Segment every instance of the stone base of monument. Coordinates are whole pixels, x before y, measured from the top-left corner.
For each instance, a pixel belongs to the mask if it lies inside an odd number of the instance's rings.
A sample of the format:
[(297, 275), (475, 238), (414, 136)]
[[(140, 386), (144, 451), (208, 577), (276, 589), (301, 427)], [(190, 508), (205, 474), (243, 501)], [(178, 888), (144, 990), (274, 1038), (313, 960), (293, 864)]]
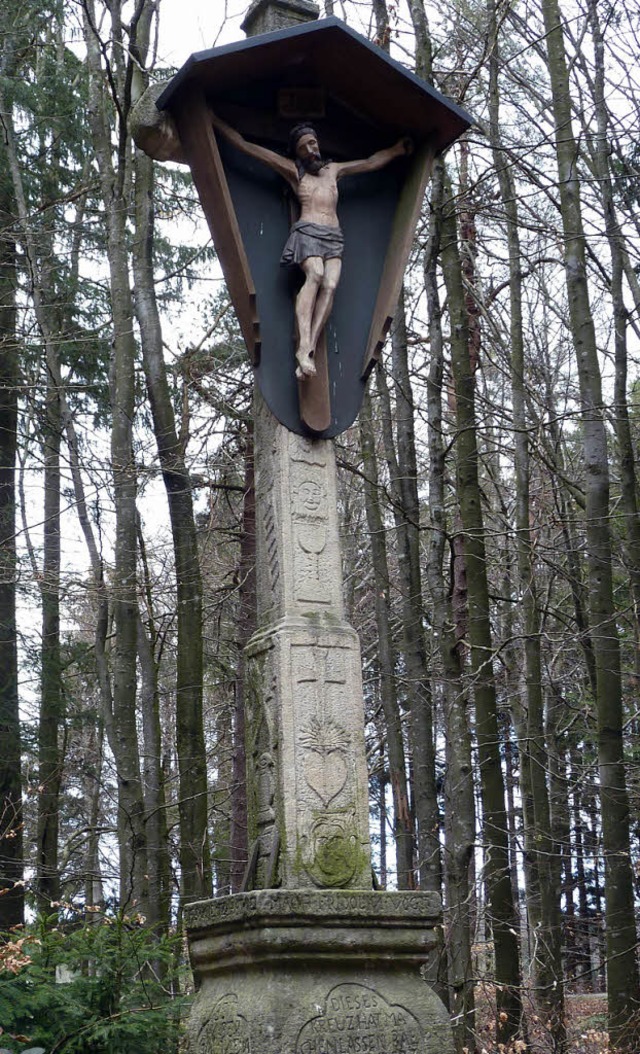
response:
[(434, 927), (439, 918), (439, 899), (428, 893), (303, 890), (262, 890), (194, 904), (187, 907), (187, 927), (191, 959), (198, 991), (190, 1019), (190, 1054), (453, 1054), (454, 1048), (448, 1018), (444, 1006), (424, 978), (436, 946)]

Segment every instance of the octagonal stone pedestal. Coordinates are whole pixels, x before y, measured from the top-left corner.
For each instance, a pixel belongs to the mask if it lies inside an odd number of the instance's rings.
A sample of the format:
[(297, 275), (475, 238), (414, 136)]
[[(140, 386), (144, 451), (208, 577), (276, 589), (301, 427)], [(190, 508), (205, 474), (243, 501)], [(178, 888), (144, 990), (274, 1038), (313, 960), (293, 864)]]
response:
[(435, 948), (434, 926), (439, 916), (438, 898), (428, 893), (290, 890), (264, 890), (193, 904), (187, 908), (187, 927), (192, 965), (198, 990), (190, 1021), (190, 1054), (453, 1054), (454, 1049), (446, 1010), (420, 973)]

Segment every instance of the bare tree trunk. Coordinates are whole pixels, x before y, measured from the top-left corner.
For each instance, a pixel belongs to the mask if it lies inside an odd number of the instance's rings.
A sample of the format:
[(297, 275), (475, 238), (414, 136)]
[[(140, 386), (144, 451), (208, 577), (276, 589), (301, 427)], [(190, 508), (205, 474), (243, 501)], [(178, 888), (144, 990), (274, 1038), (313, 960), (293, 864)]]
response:
[[(37, 869), (36, 883), (46, 901), (57, 900), (59, 895), (58, 856), (58, 818), (59, 794), (63, 763), (58, 741), (62, 714), (62, 691), (59, 635), (60, 493), (60, 440), (63, 427), (66, 435), (79, 519), (87, 544), (94, 576), (98, 606), (95, 645), (104, 723), (113, 732), (111, 685), (105, 655), (108, 620), (108, 601), (102, 574), (102, 567), (87, 510), (80, 466), (79, 447), (72, 416), (67, 405), (60, 369), (57, 342), (60, 320), (53, 316), (49, 307), (52, 298), (47, 270), (52, 259), (53, 250), (51, 240), (44, 248), (36, 244), (34, 229), (31, 225), (17, 153), (10, 110), (5, 109), (5, 133), (9, 163), (25, 252), (30, 272), (33, 305), (46, 350), (47, 401), (44, 432), (45, 452), (45, 548), (43, 575), (33, 568), (41, 580), (43, 614), (42, 685), (39, 733), (40, 779), (43, 791), (38, 800)], [(90, 837), (95, 846), (93, 857), (97, 863), (98, 836), (93, 833)]]
[(396, 685), (397, 656), (393, 641), (390, 620), (391, 607), (389, 573), (383, 520), (379, 503), (379, 481), (372, 419), (371, 396), (367, 391), (359, 418), (360, 436), (365, 478), (365, 505), (370, 538), (374, 576), (380, 694), (386, 725), (389, 774), (392, 789), (398, 878), (398, 888), (403, 889), (415, 889), (413, 824), (409, 802), (405, 755)]
[(424, 614), (420, 545), (420, 509), (414, 416), (415, 409), (409, 368), (404, 296), (402, 292), (396, 309), (392, 331), (392, 371), (395, 395), (395, 406), (393, 412), (383, 370), (377, 370), (377, 383), (383, 406), (382, 420), (385, 454), (388, 465), (390, 490), (398, 543), (398, 578), (402, 607), (402, 627), (404, 670), (403, 688), (410, 714), (409, 743), (412, 765), (412, 796), (414, 805), (418, 869), (420, 888), (441, 892), (442, 884), (439, 831), (440, 821), (437, 797), (431, 678), (423, 626)]
[(522, 1005), (520, 992), (521, 976), (515, 913), (510, 878), (504, 783), (501, 766), (495, 683), (492, 668), (493, 656), (482, 507), (478, 471), (475, 406), (475, 380), (470, 354), (470, 334), (462, 278), (453, 201), (450, 194), (445, 197), (442, 242), (442, 263), (449, 300), (452, 360), (456, 400), (457, 492), (464, 534), (464, 551), (468, 588), (470, 658), (476, 714), (476, 728), (484, 820), (485, 870), (495, 954), (497, 1001), (497, 1041), (508, 1044), (521, 1030)]
[(135, 342), (133, 330), (133, 309), (127, 257), (127, 188), (130, 172), (126, 120), (130, 99), (130, 57), (125, 43), (120, 0), (110, 6), (112, 41), (109, 87), (116, 93), (112, 103), (117, 109), (118, 150), (113, 158), (106, 77), (102, 64), (104, 41), (100, 39), (94, 1), (88, 0), (83, 9), (84, 34), (89, 72), (89, 120), (100, 180), (106, 230), (113, 326), (110, 392), (113, 412), (111, 450), (116, 515), (115, 556), (112, 595), (114, 628), (113, 667), (113, 723), (107, 728), (118, 774), (118, 831), (120, 855), (120, 899), (123, 906), (134, 901), (145, 911), (147, 892), (147, 855), (144, 802), (138, 746), (136, 715), (137, 680), (136, 675), (138, 614), (136, 552), (136, 469), (133, 448), (133, 425), (135, 401)]
[(490, 54), (490, 130), (493, 154), (506, 221), (509, 258), (511, 381), (514, 435), (514, 459), (516, 494), (516, 544), (519, 587), (524, 619), (524, 648), (526, 696), (525, 723), (520, 722), (519, 744), (523, 771), (530, 794), (523, 793), (526, 849), (530, 865), (527, 873), (535, 888), (527, 890), (531, 930), (535, 933), (534, 960), (537, 999), (543, 1008), (558, 1054), (566, 1050), (560, 896), (561, 885), (558, 848), (552, 838), (550, 809), (546, 775), (548, 757), (545, 738), (539, 605), (534, 564), (529, 490), (530, 466), (526, 408), (526, 389), (521, 280), (522, 262), (519, 237), (518, 199), (514, 180), (502, 148), (499, 126), (498, 35), (495, 0), (487, 0), (490, 33), (493, 44)]
[(636, 954), (633, 884), (629, 835), (629, 808), (624, 763), (621, 664), (613, 594), (607, 441), (596, 339), (589, 299), (584, 236), (577, 168), (577, 148), (571, 128), (571, 97), (560, 11), (557, 0), (542, 0), (553, 102), (561, 209), (564, 235), (565, 271), (572, 333), (578, 366), (583, 434), (583, 452), (586, 470), (586, 524), (591, 620), (596, 666), (599, 758), (606, 900), (607, 978), (609, 1005), (609, 1029), (612, 1045), (623, 1051), (636, 1051), (640, 1045), (640, 984)]
[[(184, 901), (206, 898), (211, 892), (211, 867), (208, 828), (207, 772), (203, 717), (203, 662), (202, 583), (191, 483), (184, 456), (184, 443), (178, 434), (163, 354), (162, 333), (155, 291), (153, 267), (154, 207), (152, 159), (136, 149), (133, 163), (134, 185), (135, 233), (133, 244), (133, 266), (136, 314), (140, 329), (145, 377), (151, 406), (153, 424), (170, 513), (175, 564), (177, 612), (176, 731), (179, 776), (180, 858)], [(157, 12), (155, 3), (147, 2), (139, 5), (139, 17), (130, 45), (137, 66), (132, 71), (132, 94), (141, 94), (143, 87), (143, 69), (147, 59), (152, 21)]]
[(239, 892), (246, 865), (248, 851), (246, 750), (245, 745), (245, 726), (246, 660), (244, 649), (257, 627), (257, 605), (255, 568), (256, 550), (256, 540), (253, 431), (250, 425), (245, 448), (245, 473), (239, 568), (238, 657), (238, 674), (236, 680), (232, 777), (231, 825), (230, 830), (231, 858), (231, 892)]
[(38, 736), (39, 786), (36, 839), (36, 891), (46, 907), (60, 898), (60, 882), (58, 862), (59, 799), (63, 765), (59, 737), (62, 714), (62, 694), (60, 648), (59, 584), (60, 570), (60, 454), (63, 400), (57, 347), (52, 335), (61, 328), (59, 320), (54, 317), (51, 305), (53, 301), (51, 273), (54, 263), (53, 232), (46, 222), (38, 238), (30, 220), (23, 180), (16, 147), (13, 113), (0, 87), (0, 103), (7, 159), (7, 176), (12, 182), (16, 216), (21, 229), (21, 239), (29, 272), (34, 311), (45, 349), (46, 391), (43, 430), (44, 490), (44, 559), (41, 576), (38, 570), (42, 606), (41, 691)]
[(451, 602), (453, 586), (445, 592), (444, 567), (448, 537), (445, 489), (446, 463), (442, 416), (444, 357), (442, 317), (437, 278), (437, 260), (439, 251), (444, 169), (441, 160), (433, 167), (429, 239), (424, 261), (424, 276), (429, 314), (430, 363), (427, 387), (429, 437), (429, 505), (431, 526), (426, 572), (432, 600), (434, 629), (442, 667), (446, 764), (445, 789), (445, 865), (447, 954), (450, 991), (449, 1003), (457, 1052), (475, 1052), (475, 1006), (472, 955), (472, 930), (473, 900), (472, 875), (475, 838), (475, 810), (470, 733), (467, 714), (468, 700), (463, 678), (462, 641), (457, 637)]
[(207, 826), (207, 778), (203, 710), (202, 584), (190, 477), (185, 462), (183, 445), (178, 435), (163, 355), (162, 335), (153, 279), (153, 161), (139, 151), (135, 153), (135, 206), (136, 230), (133, 247), (136, 313), (140, 329), (145, 377), (150, 401), (154, 429), (170, 513), (175, 563), (177, 618), (176, 730), (179, 772), (180, 858), (185, 900), (202, 899), (210, 894), (210, 856)]
[(140, 617), (137, 637), (140, 678), (140, 703), (143, 744), (142, 761), (145, 807), (145, 824), (148, 852), (147, 870), (148, 882), (148, 924), (160, 936), (169, 930), (171, 893), (170, 882), (170, 862), (166, 808), (166, 798), (162, 765), (162, 739), (158, 682), (157, 635), (151, 584), (146, 550), (141, 526), (138, 520), (138, 533), (146, 607), (146, 622)]
[(19, 376), (16, 336), (16, 246), (12, 226), (15, 214), (15, 201), (7, 169), (4, 145), (0, 139), (0, 852), (3, 862), (0, 878), (0, 930), (24, 924), (23, 850), (21, 740), (18, 700), (16, 610), (16, 512), (15, 472), (17, 449), (17, 415)]
[[(411, 706), (411, 743), (413, 759), (420, 887), (442, 892), (442, 872), (439, 837), (440, 822), (436, 788), (433, 702), (423, 623), (423, 608), (420, 545), (420, 521), (416, 456), (414, 404), (409, 370), (404, 298), (401, 294), (395, 317), (392, 335), (392, 361), (396, 392), (397, 434), (397, 460), (389, 463), (395, 465), (395, 486), (394, 505), (402, 555), (400, 562), (403, 581), (403, 616)], [(416, 68), (419, 75), (431, 81), (431, 42), (423, 0), (410, 0), (409, 7), (416, 40)]]
[(46, 907), (60, 899), (60, 877), (58, 863), (59, 801), (63, 761), (59, 744), (59, 736), (62, 717), (62, 695), (60, 641), (60, 452), (62, 417), (60, 393), (55, 378), (48, 373), (47, 380), (44, 432), (44, 547), (41, 594), (42, 602), (41, 692), (40, 716), (38, 730), (39, 784), (36, 876), (36, 888)]
[(627, 393), (628, 364), (627, 333), (629, 314), (625, 306), (623, 292), (624, 260), (624, 240), (616, 212), (609, 149), (609, 120), (605, 94), (605, 75), (604, 42), (596, 0), (588, 0), (587, 8), (594, 41), (595, 59), (595, 72), (593, 83), (597, 128), (595, 139), (595, 165), (598, 187), (602, 200), (606, 234), (611, 256), (611, 296), (614, 326), (614, 349), (615, 365), (613, 421), (616, 439), (620, 480), (621, 503), (624, 521), (624, 540), (626, 563), (629, 572), (633, 604), (637, 656), (639, 651), (640, 631), (640, 519), (638, 506), (635, 458), (629, 416)]

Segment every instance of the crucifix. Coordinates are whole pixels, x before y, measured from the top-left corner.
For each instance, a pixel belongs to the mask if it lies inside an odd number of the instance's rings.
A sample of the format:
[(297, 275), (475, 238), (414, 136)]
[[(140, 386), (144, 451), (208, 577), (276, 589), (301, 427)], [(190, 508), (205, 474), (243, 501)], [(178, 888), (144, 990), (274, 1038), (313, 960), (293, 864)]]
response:
[[(361, 404), (368, 374), (379, 356), (390, 327), (433, 159), (469, 126), (469, 115), (337, 19), (327, 17), (193, 55), (170, 82), (149, 88), (147, 109), (132, 129), (139, 145), (154, 157), (189, 163), (261, 393), (276, 419), (296, 434), (325, 439), (336, 437), (354, 422)], [(254, 4), (252, 8), (309, 7), (299, 0)], [(285, 255), (294, 265), (278, 266), (290, 234), (295, 236)], [(326, 228), (306, 262), (301, 257), (318, 237), (317, 227)]]
[(471, 124), (468, 115), (335, 17), (291, 26), (289, 20), (315, 18), (310, 0), (254, 0), (243, 25), (276, 31), (192, 56), (169, 84), (151, 91), (151, 102), (133, 130), (137, 144), (158, 159), (189, 163), (254, 370), (257, 629), (247, 646), (246, 738), (249, 857), (242, 893), (190, 905), (186, 914), (191, 958), (199, 990), (189, 1022), (191, 1042), (197, 1054), (252, 1050), (257, 1054), (312, 1054), (331, 1049), (424, 1054), (454, 1054), (445, 1010), (417, 971), (434, 949), (440, 902), (432, 892), (375, 892), (370, 842), (364, 699), (359, 641), (344, 611), (335, 454), (331, 440), (351, 425), (357, 416), (367, 379), (391, 324), (433, 160)]
[[(402, 138), (393, 146), (378, 151), (366, 159), (341, 162), (328, 161), (322, 158), (315, 128), (308, 121), (295, 124), (289, 136), (289, 158), (249, 141), (212, 112), (212, 124), (239, 150), (263, 162), (282, 176), (291, 188), (299, 204), (300, 214), (292, 228), (281, 258), (281, 264), (299, 266), (305, 277), (295, 301), (297, 379), (303, 380), (317, 375), (315, 358), (318, 344), (330, 315), (341, 271), (344, 239), (337, 216), (338, 182), (345, 176), (378, 171), (398, 157), (412, 153), (413, 143), (409, 137)], [(326, 370), (320, 380), (325, 388), (328, 381)], [(324, 397), (328, 405), (329, 397), (327, 392)]]
[[(344, 615), (334, 452), (329, 440), (349, 427), (357, 417), (367, 377), (380, 352), (392, 320), (433, 160), (471, 123), (467, 114), (337, 19), (327, 17), (193, 55), (169, 83), (152, 91), (152, 105), (133, 131), (138, 145), (157, 157), (189, 163), (254, 370), (257, 391), (254, 405), (258, 630), (247, 647), (251, 689), (247, 702), (250, 854), (245, 889), (271, 885), (367, 888), (371, 881), (363, 707), (359, 644)], [(340, 689), (327, 689), (319, 712), (309, 694), (295, 687), (300, 655), (329, 655), (340, 668)], [(348, 774), (327, 803), (319, 793), (318, 760)], [(249, 11), (299, 9), (304, 0), (258, 0)], [(317, 861), (327, 834), (339, 868), (332, 877)], [(301, 733), (315, 722), (319, 739)]]

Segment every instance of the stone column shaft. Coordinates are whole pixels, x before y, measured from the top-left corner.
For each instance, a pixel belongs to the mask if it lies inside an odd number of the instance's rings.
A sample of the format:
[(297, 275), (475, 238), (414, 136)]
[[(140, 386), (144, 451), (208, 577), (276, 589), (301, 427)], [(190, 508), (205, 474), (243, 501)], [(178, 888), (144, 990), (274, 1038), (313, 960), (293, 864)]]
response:
[[(338, 527), (335, 460), (332, 441), (307, 439), (290, 432), (278, 423), (256, 392), (255, 422), (258, 630), (248, 645), (249, 679), (247, 761), (248, 765), (250, 841), (258, 845), (256, 887), (280, 883), (287, 888), (371, 888), (371, 864), (368, 825), (368, 780), (366, 767), (360, 649), (355, 631), (345, 622)], [(275, 853), (279, 847), (279, 869), (275, 868)]]

